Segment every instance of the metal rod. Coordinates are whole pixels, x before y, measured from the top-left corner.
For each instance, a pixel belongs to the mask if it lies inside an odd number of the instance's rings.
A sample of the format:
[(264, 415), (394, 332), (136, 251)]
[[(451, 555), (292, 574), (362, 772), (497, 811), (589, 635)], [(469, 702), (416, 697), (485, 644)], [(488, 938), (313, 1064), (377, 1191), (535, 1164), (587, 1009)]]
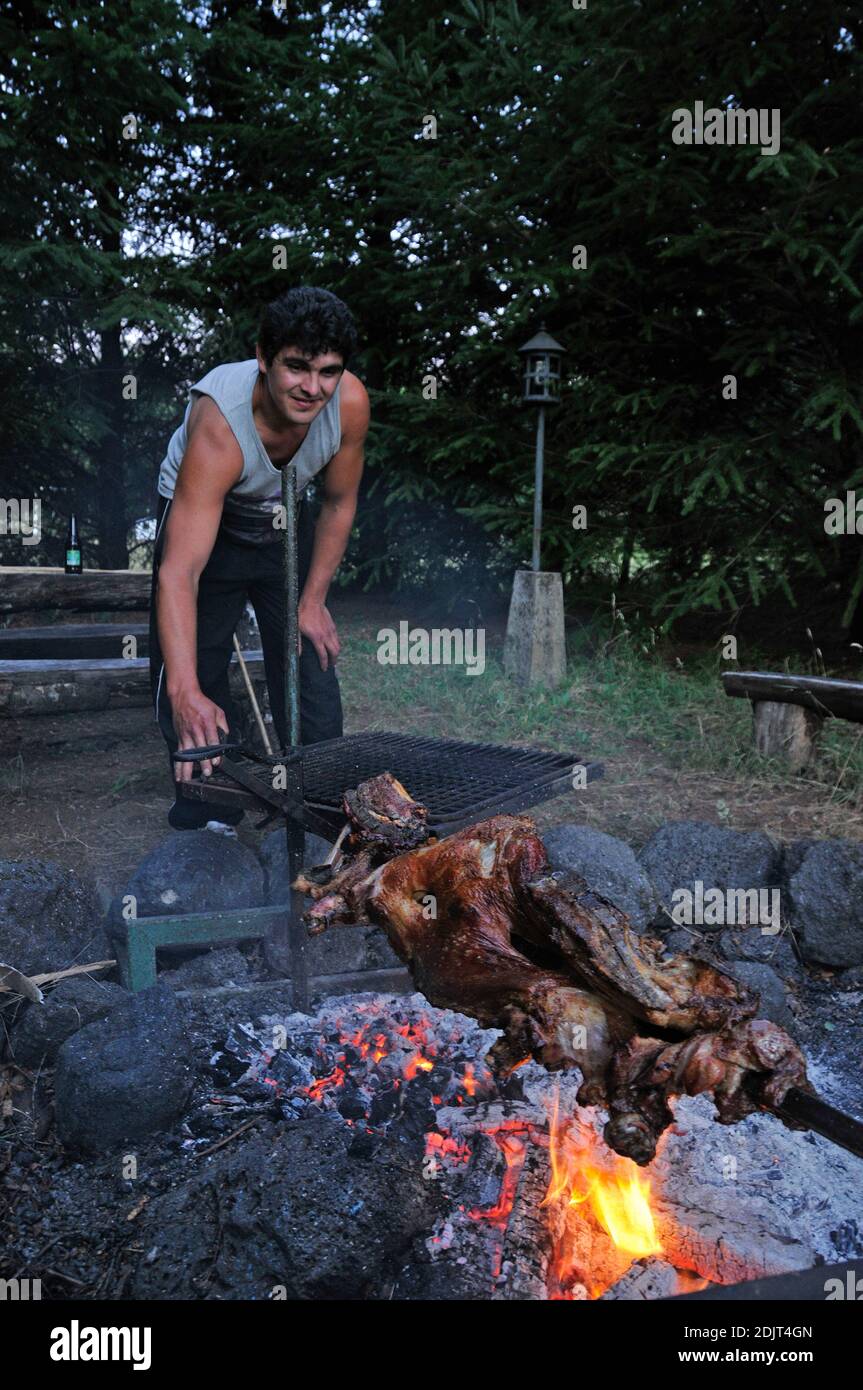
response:
[[(283, 550), (285, 603), (283, 637), (284, 642), (283, 665), (285, 748), (287, 789), (294, 804), (302, 807), (304, 799), (302, 762), (298, 752), (301, 743), (299, 681), (298, 576), (297, 537), (296, 463), (293, 459), (282, 468), (281, 494), (284, 522)], [(309, 1012), (309, 986), (306, 950), (306, 931), (302, 920), (303, 902), (302, 894), (290, 887), (290, 911), (286, 925), (289, 951), (293, 1008), (300, 1012)], [(289, 814), (285, 820), (288, 876), (288, 884), (293, 884), (302, 869), (304, 854), (304, 823)]]
[(779, 1117), (802, 1124), (859, 1157), (863, 1157), (863, 1122), (829, 1104), (818, 1096), (791, 1086), (777, 1112)]
[(540, 545), (542, 517), (543, 465), (545, 421), (545, 406), (540, 404), (537, 425), (535, 468), (535, 481), (532, 558), (532, 572), (540, 572)]

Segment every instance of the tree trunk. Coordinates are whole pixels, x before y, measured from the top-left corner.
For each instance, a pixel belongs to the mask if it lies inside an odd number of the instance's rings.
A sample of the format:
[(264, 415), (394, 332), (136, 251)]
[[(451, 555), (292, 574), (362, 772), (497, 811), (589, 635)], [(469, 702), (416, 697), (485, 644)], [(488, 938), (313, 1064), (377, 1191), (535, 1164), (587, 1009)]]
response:
[(122, 387), (123, 361), (119, 324), (102, 330), (100, 334), (101, 360), (100, 364), (99, 395), (107, 431), (97, 449), (99, 569), (128, 569), (128, 556), (124, 432)]

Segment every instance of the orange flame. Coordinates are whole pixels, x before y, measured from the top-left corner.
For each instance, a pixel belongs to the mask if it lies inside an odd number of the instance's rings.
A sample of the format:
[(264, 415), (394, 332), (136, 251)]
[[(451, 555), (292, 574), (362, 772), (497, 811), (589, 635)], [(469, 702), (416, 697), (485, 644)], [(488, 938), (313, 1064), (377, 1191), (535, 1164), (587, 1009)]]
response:
[(580, 1126), (577, 1143), (566, 1126), (560, 1125), (558, 1113), (558, 1096), (556, 1092), (550, 1122), (550, 1151), (551, 1177), (542, 1207), (563, 1199), (572, 1207), (587, 1203), (598, 1221), (618, 1249), (637, 1258), (663, 1252), (657, 1237), (650, 1205), (650, 1183), (632, 1161), (603, 1151), (592, 1130)]
[[(572, 1191), (568, 1200), (573, 1207), (589, 1200), (595, 1215), (618, 1249), (636, 1258), (661, 1253), (662, 1247), (656, 1235), (650, 1204), (650, 1184), (636, 1172), (628, 1175), (623, 1172), (610, 1173), (587, 1165), (581, 1172), (587, 1183), (587, 1191), (581, 1196)], [(623, 1165), (630, 1165), (632, 1161), (624, 1158)]]

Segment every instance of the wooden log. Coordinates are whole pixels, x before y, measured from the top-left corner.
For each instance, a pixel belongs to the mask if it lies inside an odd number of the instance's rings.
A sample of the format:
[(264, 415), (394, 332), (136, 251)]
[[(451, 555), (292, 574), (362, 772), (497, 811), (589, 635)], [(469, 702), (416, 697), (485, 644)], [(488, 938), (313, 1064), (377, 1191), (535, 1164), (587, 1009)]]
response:
[(149, 648), (149, 625), (144, 623), (80, 623), (68, 622), (62, 625), (0, 629), (0, 661), (44, 660), (122, 657), (126, 638), (134, 637), (137, 645), (136, 657), (147, 657)]
[[(112, 658), (106, 659), (0, 661), (0, 717), (18, 717), (140, 707), (151, 704), (149, 663), (145, 658), (132, 659)], [(232, 693), (241, 704), (245, 698), (245, 688), (235, 656), (229, 669)], [(244, 654), (251, 676), (261, 678), (264, 672), (262, 651)]]
[(785, 758), (791, 772), (802, 772), (811, 762), (824, 720), (811, 710), (793, 704), (768, 701), (753, 702), (753, 729), (755, 746), (758, 752), (767, 756)]
[(60, 609), (83, 612), (148, 610), (150, 603), (151, 571), (84, 570), (81, 575), (67, 575), (63, 569), (50, 567), (20, 567), (0, 567), (0, 612), (21, 612)]
[(726, 671), (721, 676), (726, 695), (748, 698), (754, 702), (786, 703), (808, 708), (822, 717), (831, 716), (854, 722), (863, 722), (863, 683), (829, 678), (746, 671)]

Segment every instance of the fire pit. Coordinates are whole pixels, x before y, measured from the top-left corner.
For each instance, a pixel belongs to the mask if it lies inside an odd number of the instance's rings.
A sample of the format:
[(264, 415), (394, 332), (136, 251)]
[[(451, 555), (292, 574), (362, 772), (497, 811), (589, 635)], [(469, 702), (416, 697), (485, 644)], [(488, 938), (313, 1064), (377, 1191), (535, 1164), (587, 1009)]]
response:
[(858, 1227), (860, 1161), (812, 1133), (787, 1130), (774, 1116), (757, 1115), (730, 1129), (716, 1125), (708, 1098), (683, 1098), (654, 1162), (645, 1170), (611, 1153), (602, 1142), (599, 1112), (577, 1106), (572, 1075), (553, 1076), (529, 1062), (496, 1081), (482, 1060), (499, 1034), (462, 1015), (432, 1008), (422, 996), (358, 995), (325, 1001), (315, 1015), (272, 1016), (235, 1028), (212, 1060), (218, 1090), (191, 1122), (185, 1148), (191, 1154), (213, 1146), (205, 1115), (229, 1111), (231, 1128), (257, 1114), (304, 1123), (326, 1116), (343, 1134), (356, 1188), (381, 1147), (402, 1152), (404, 1168), (433, 1188), (439, 1214), (429, 1232), (414, 1239), (409, 1257), (366, 1297), (404, 1299), (569, 1300), (661, 1298), (825, 1265), (863, 1253), (863, 1233)]

